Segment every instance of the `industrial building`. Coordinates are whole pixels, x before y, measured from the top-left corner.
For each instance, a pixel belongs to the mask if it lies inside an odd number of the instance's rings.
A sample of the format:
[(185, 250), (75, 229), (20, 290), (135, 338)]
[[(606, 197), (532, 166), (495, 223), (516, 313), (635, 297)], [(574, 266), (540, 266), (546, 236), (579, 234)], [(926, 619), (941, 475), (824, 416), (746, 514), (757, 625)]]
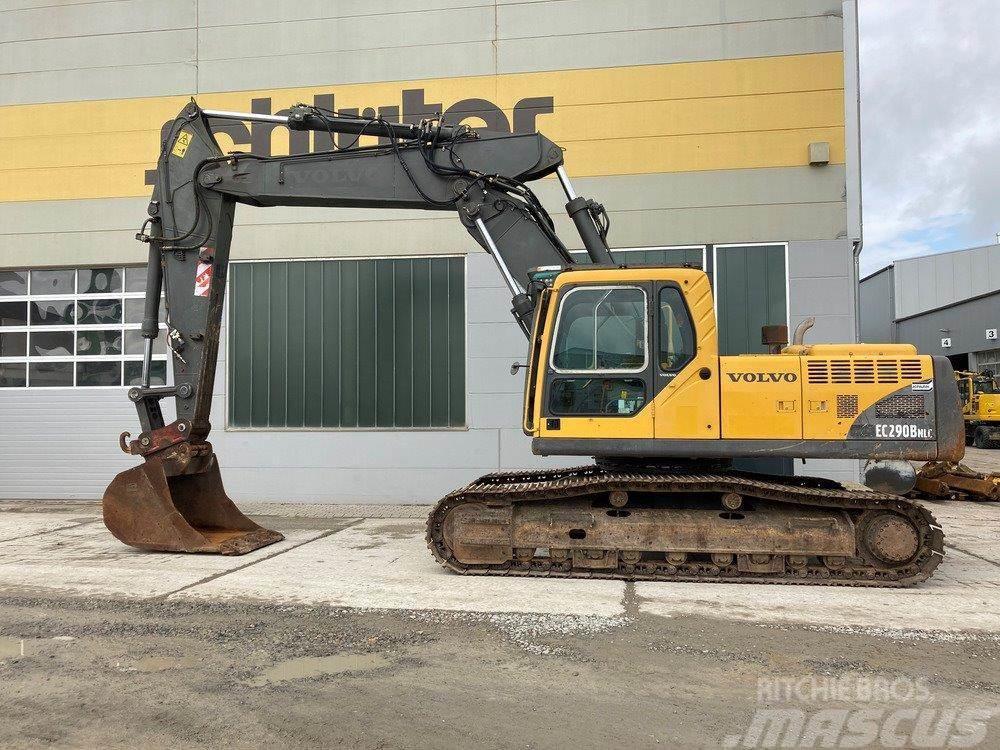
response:
[(1000, 372), (1000, 245), (994, 244), (896, 261), (863, 279), (860, 284), (862, 340), (866, 342), (888, 341), (915, 344), (922, 353), (948, 356), (955, 368), (961, 370)]
[[(27, 0), (0, 5), (0, 255), (0, 498), (99, 498), (112, 476), (135, 462), (117, 449), (119, 432), (139, 429), (124, 387), (137, 379), (141, 345), (138, 334), (146, 248), (133, 238), (145, 214), (162, 129), (192, 96), (211, 109), (275, 113), (298, 102), (414, 123), (442, 112), (447, 121), (516, 132), (538, 129), (565, 148), (566, 166), (579, 192), (603, 202), (613, 222), (609, 240), (621, 262), (691, 263), (707, 269), (715, 287), (723, 353), (761, 351), (760, 325), (816, 319), (812, 341), (854, 341), (857, 337), (857, 257), (861, 244), (856, 6), (854, 0), (635, 0), (627, 6), (595, 0), (400, 0), (379, 11), (372, 3), (305, 0), (231, 3), (224, 0), (127, 0), (58, 4)], [(428, 502), (487, 471), (554, 464), (534, 456), (520, 426), (523, 371), (512, 377), (509, 366), (524, 357), (525, 341), (509, 315), (509, 296), (494, 266), (452, 216), (442, 212), (241, 208), (237, 212), (227, 313), (215, 393), (213, 441), (233, 498), (331, 502)], [(256, 123), (218, 132), (223, 148), (263, 155), (326, 149), (329, 138)], [(536, 189), (566, 239), (574, 238), (557, 182), (547, 178)], [(808, 472), (855, 480), (857, 462), (809, 461)], [(169, 380), (168, 355), (161, 336), (153, 374)]]

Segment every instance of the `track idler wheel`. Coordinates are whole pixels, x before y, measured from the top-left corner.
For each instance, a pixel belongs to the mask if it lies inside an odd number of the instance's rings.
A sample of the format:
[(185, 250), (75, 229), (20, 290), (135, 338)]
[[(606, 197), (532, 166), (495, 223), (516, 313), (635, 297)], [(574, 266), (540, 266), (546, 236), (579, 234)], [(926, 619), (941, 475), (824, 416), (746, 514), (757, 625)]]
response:
[(889, 565), (896, 565), (905, 563), (915, 556), (919, 548), (920, 538), (918, 531), (908, 519), (896, 513), (881, 513), (869, 518), (864, 531), (864, 542), (867, 552), (880, 562)]
[(262, 527), (245, 516), (225, 493), (217, 461), (210, 444), (182, 442), (165, 450), (146, 456), (143, 464), (118, 474), (107, 488), (103, 498), (103, 516), (106, 527), (117, 539), (130, 546), (143, 550), (236, 555), (241, 555), (282, 540), (283, 534)]

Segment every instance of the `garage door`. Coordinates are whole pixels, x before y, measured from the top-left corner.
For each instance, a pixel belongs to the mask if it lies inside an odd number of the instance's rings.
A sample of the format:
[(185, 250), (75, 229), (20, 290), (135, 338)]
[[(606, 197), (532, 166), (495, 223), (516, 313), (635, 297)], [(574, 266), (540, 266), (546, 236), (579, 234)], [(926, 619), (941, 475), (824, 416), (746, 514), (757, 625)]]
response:
[(715, 282), (720, 354), (765, 353), (767, 349), (761, 343), (761, 328), (765, 325), (786, 324), (788, 318), (786, 284), (785, 244), (716, 246), (714, 250)]

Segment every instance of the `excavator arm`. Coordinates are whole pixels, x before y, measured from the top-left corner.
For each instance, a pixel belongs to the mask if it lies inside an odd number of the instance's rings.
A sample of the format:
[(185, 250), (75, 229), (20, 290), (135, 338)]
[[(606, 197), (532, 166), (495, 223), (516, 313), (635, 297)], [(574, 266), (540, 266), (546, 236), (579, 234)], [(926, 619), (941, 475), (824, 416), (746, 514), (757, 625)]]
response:
[[(136, 238), (149, 243), (146, 299), (141, 331), (146, 343), (141, 386), (129, 389), (129, 398), (136, 404), (142, 431), (136, 440), (124, 432), (120, 444), (126, 452), (144, 457), (144, 464), (119, 474), (105, 492), (104, 511), (106, 526), (124, 543), (147, 549), (241, 554), (282, 538), (246, 519), (224, 493), (216, 459), (208, 442), (211, 406), (236, 203), (258, 206), (314, 206), (453, 211), (474, 240), (492, 256), (511, 293), (513, 316), (527, 336), (540, 286), (531, 282), (531, 268), (571, 265), (575, 262), (555, 233), (552, 220), (526, 183), (556, 173), (568, 198), (566, 206), (593, 264), (612, 264), (606, 241), (608, 222), (602, 206), (575, 194), (563, 168), (562, 149), (540, 134), (479, 133), (467, 127), (433, 122), (418, 125), (346, 117), (305, 105), (294, 106), (287, 117), (203, 110), (192, 101), (164, 132), (148, 218)], [(330, 136), (331, 150), (267, 158), (245, 153), (223, 154), (211, 130), (227, 121), (259, 119)], [(171, 386), (150, 385), (152, 342), (158, 336), (161, 291), (165, 298), (168, 341), (174, 376)], [(333, 146), (335, 132), (377, 137), (379, 145), (338, 149)], [(166, 425), (159, 402), (166, 397), (175, 399), (177, 421)]]

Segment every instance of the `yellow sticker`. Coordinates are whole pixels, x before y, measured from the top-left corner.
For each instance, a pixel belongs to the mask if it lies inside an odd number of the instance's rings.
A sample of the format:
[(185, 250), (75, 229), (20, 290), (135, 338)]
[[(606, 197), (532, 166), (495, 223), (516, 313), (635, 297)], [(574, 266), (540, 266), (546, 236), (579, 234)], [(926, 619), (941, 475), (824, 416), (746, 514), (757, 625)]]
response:
[(191, 133), (186, 131), (181, 131), (176, 140), (171, 153), (175, 156), (183, 158), (184, 157), (193, 137)]

